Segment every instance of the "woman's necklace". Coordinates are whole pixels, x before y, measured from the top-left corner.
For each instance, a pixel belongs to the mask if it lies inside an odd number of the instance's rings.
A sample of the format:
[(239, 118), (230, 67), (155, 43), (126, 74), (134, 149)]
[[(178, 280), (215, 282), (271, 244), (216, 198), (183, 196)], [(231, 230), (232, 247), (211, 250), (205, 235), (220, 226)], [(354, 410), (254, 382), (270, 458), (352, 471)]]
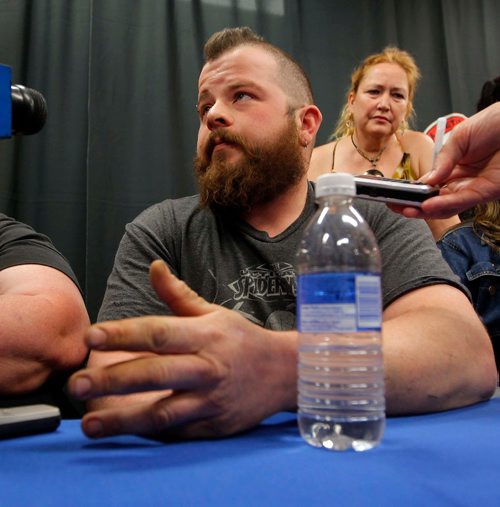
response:
[(372, 166), (370, 170), (377, 170), (377, 164), (381, 157), (381, 156), (385, 149), (387, 145), (383, 147), (382, 148), (375, 157), (371, 158), (366, 155), (356, 144), (353, 138), (353, 134), (351, 134), (351, 140), (353, 145), (359, 154), (365, 159), (370, 162)]

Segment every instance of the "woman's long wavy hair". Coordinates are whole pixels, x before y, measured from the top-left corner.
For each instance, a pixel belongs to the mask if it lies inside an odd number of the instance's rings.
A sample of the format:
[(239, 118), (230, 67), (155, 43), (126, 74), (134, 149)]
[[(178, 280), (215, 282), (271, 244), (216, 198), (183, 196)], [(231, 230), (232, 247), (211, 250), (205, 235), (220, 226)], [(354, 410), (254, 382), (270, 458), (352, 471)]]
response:
[(408, 81), (408, 104), (406, 117), (402, 126), (403, 130), (409, 127), (408, 122), (414, 115), (413, 101), (417, 84), (421, 76), (420, 71), (414, 59), (409, 53), (394, 46), (388, 46), (382, 52), (370, 55), (355, 69), (351, 76), (351, 86), (347, 93), (347, 99), (335, 129), (330, 137), (331, 139), (343, 137), (353, 134), (354, 130), (354, 126), (352, 118), (352, 114), (349, 109), (348, 100), (350, 93), (356, 94), (360, 84), (368, 69), (375, 65), (383, 63), (393, 63), (398, 65), (405, 71)]
[(496, 200), (481, 204), (475, 206), (474, 211), (473, 226), (475, 233), (498, 254), (500, 254), (500, 200)]
[[(475, 231), (481, 238), (486, 243), (498, 254), (500, 254), (500, 199), (477, 205), (473, 209), (473, 227)], [(483, 85), (477, 105), (478, 112), (492, 104), (500, 101), (500, 76), (487, 81)]]

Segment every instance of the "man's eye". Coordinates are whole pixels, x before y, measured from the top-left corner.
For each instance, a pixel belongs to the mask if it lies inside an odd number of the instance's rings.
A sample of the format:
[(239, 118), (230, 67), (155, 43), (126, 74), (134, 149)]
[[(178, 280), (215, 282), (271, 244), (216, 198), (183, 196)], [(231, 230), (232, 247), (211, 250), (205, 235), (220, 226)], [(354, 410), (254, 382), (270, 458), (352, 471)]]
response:
[(244, 100), (251, 98), (251, 97), (248, 93), (244, 92), (239, 92), (235, 94), (235, 101), (239, 101)]
[(202, 104), (198, 106), (197, 105), (197, 110), (200, 117), (204, 117), (208, 112), (212, 106), (209, 104)]

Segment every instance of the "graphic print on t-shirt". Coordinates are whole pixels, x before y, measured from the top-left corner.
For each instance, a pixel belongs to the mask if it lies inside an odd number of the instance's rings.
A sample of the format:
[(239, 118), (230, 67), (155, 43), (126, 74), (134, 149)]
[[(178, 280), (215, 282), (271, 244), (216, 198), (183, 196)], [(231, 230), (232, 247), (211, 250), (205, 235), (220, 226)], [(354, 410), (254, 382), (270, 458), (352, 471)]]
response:
[(296, 292), (296, 279), (293, 265), (285, 262), (254, 265), (241, 270), (239, 278), (228, 284), (232, 297), (222, 302), (223, 306), (239, 312), (248, 319), (268, 329), (281, 330), (287, 330), (295, 328)]

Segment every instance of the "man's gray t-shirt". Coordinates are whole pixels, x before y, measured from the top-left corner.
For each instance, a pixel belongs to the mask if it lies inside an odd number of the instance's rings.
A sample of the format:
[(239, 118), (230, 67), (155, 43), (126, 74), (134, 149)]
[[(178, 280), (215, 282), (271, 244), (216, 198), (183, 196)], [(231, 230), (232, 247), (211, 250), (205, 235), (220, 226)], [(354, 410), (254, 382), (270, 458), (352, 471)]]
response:
[[(231, 212), (216, 214), (207, 208), (200, 208), (198, 196), (163, 201), (147, 209), (128, 225), (119, 247), (98, 318), (99, 321), (146, 315), (158, 315), (171, 313), (149, 285), (149, 264), (156, 259), (163, 259), (175, 274), (206, 300), (237, 311), (253, 322), (270, 329), (285, 330), (295, 328), (296, 286), (294, 263), (295, 255), (305, 227), (316, 210), (313, 184), (309, 184), (306, 206), (298, 219), (279, 235), (271, 238), (264, 232), (255, 230)], [(428, 285), (443, 283), (461, 288), (458, 280), (441, 256), (425, 222), (418, 220), (410, 220), (392, 212), (383, 204), (356, 199), (355, 206), (373, 230), (381, 252), (383, 266), (382, 271), (383, 302), (384, 308), (406, 292)]]

